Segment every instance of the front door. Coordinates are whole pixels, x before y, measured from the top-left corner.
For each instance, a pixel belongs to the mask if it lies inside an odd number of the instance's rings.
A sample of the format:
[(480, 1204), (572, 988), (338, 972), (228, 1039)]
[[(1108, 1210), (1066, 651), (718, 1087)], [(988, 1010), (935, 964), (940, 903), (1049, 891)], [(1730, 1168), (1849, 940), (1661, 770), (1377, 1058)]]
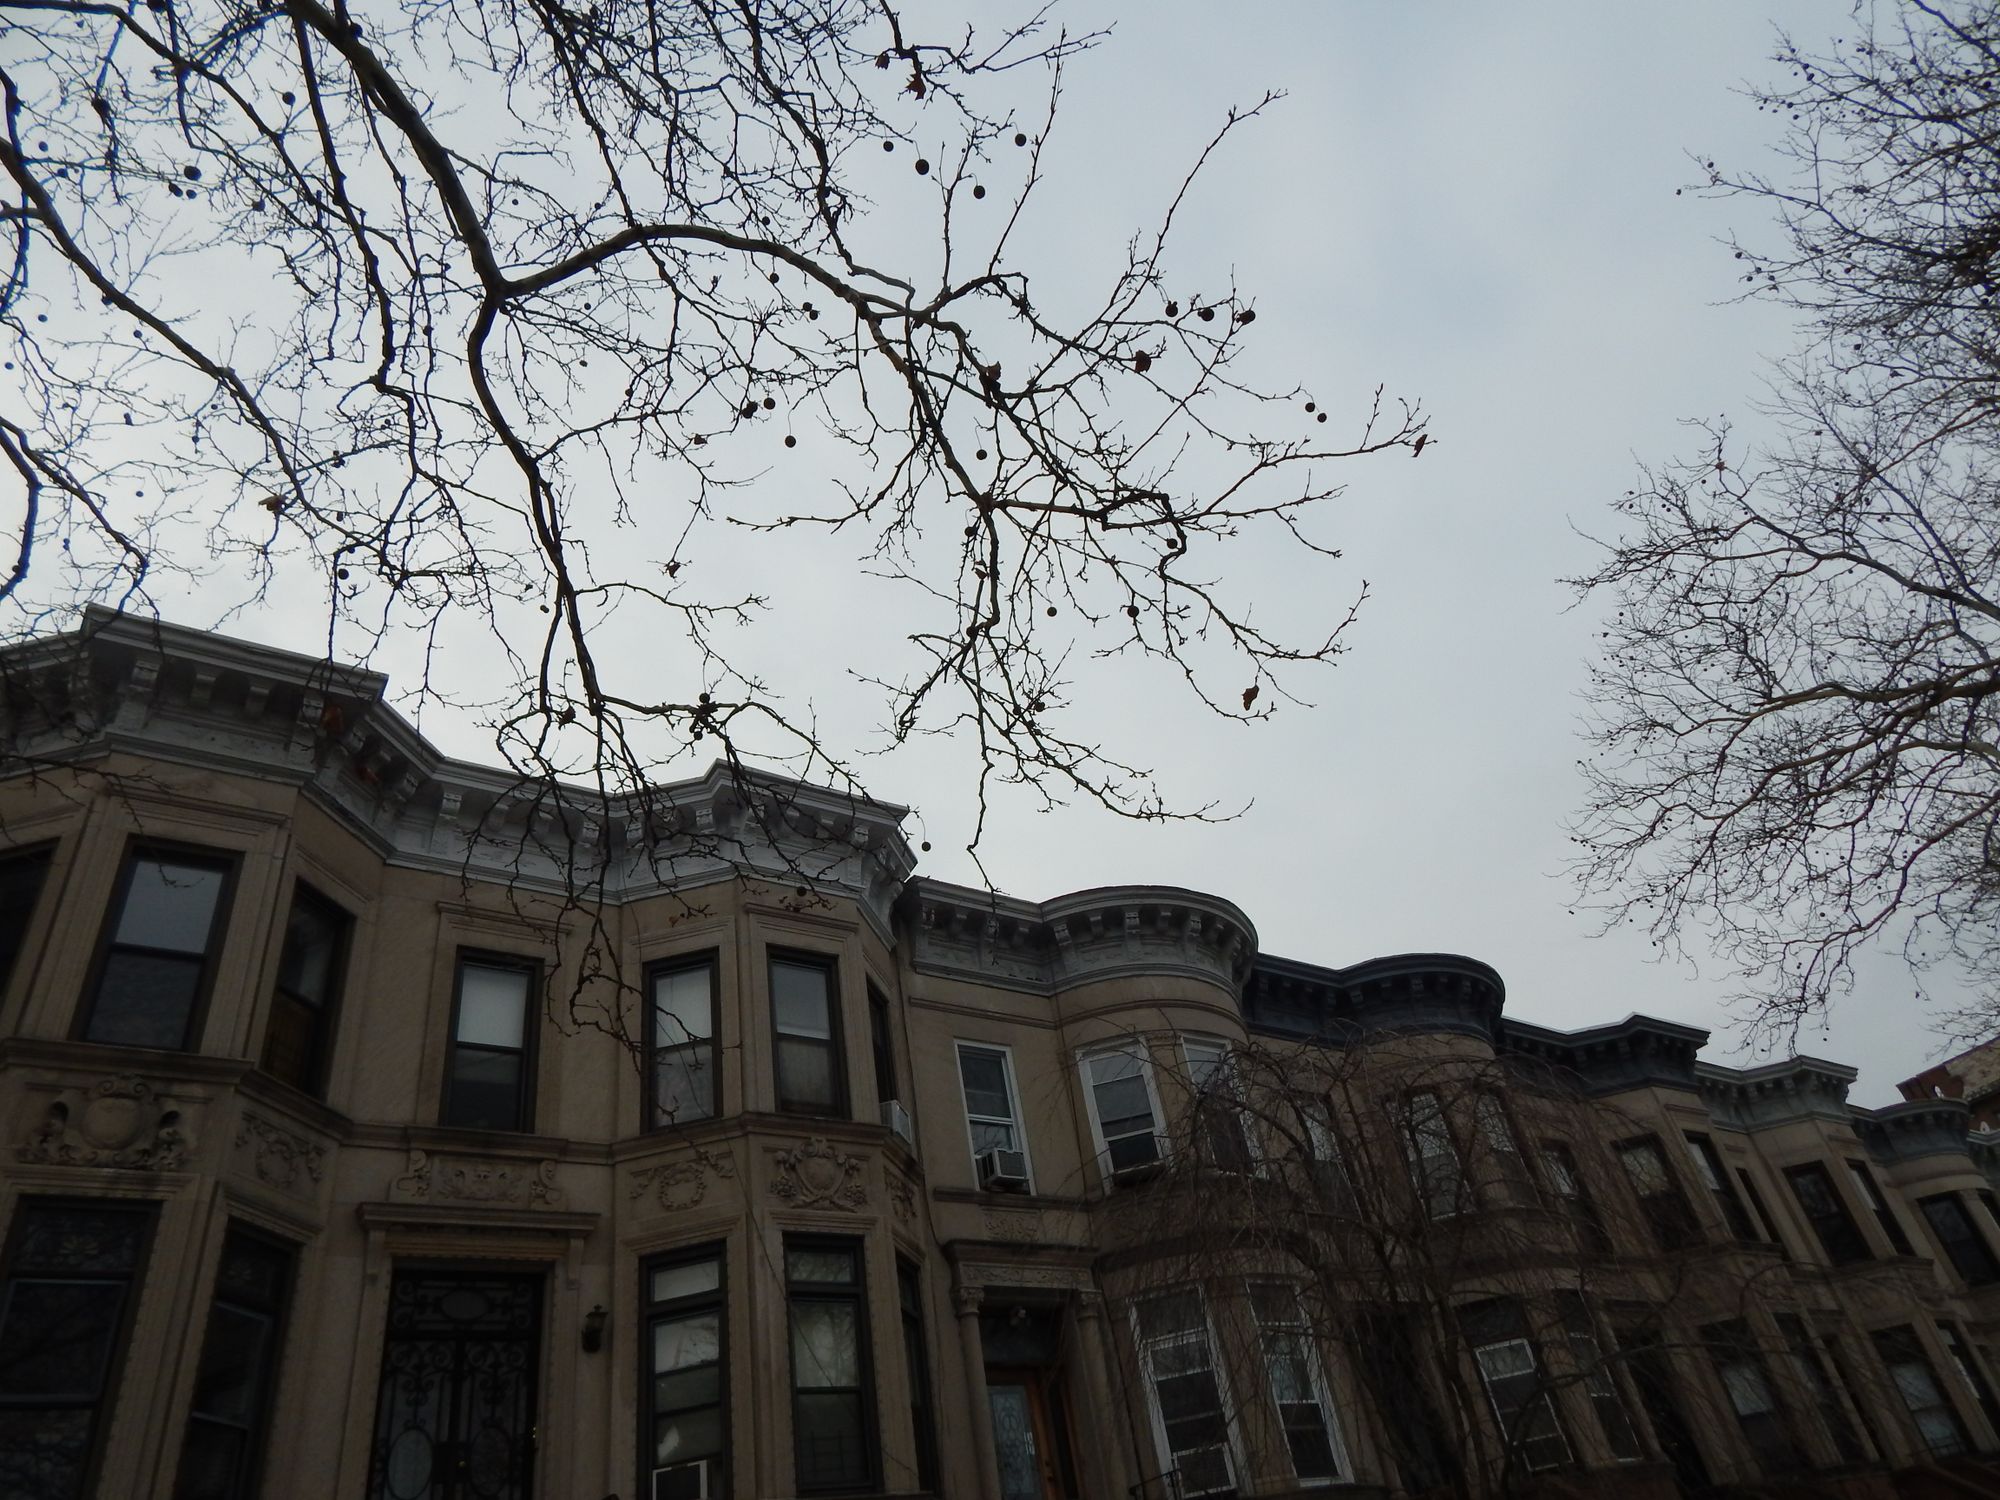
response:
[(1000, 1500), (1065, 1500), (1067, 1492), (1062, 1476), (1066, 1465), (1067, 1433), (1058, 1425), (1063, 1420), (1059, 1402), (1039, 1370), (987, 1370), (987, 1386), (1000, 1482)]
[(507, 1274), (428, 1270), (397, 1272), (393, 1278), (370, 1471), (369, 1500), (529, 1500), (534, 1462), (535, 1386), (541, 1322), (541, 1278)]

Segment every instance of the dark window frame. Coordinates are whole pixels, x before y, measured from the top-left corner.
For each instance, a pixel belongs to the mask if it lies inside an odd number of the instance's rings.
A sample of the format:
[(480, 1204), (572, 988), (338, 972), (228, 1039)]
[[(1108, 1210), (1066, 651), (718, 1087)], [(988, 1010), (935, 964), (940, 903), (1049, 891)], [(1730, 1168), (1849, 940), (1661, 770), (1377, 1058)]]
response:
[(1763, 1232), (1765, 1241), (1775, 1248), (1782, 1259), (1789, 1263), (1792, 1259), (1791, 1251), (1768, 1207), (1753, 1175), (1747, 1166), (1737, 1167), (1737, 1174), (1745, 1198)]
[(32, 892), (24, 902), (16, 894), (10, 902), (0, 907), (0, 1005), (4, 1003), (20, 961), (27, 951), (29, 934), (41, 905), (59, 841), (49, 840), (0, 850), (0, 882), (10, 878), (23, 878)]
[(1860, 1160), (1849, 1158), (1845, 1161), (1851, 1179), (1861, 1194), (1864, 1202), (1876, 1219), (1894, 1254), (1907, 1256), (1915, 1254), (1911, 1241), (1868, 1166)]
[[(271, 1434), (271, 1418), (283, 1362), (289, 1319), (295, 1298), (299, 1245), (239, 1220), (231, 1220), (226, 1231), (215, 1286), (211, 1288), (208, 1317), (197, 1358), (196, 1397), (192, 1399), (182, 1439), (182, 1455), (176, 1479), (176, 1495), (183, 1494), (188, 1481), (187, 1452), (197, 1422), (209, 1421), (226, 1425), (194, 1409), (202, 1378), (202, 1368), (215, 1334), (216, 1311), (226, 1305), (264, 1318), (270, 1331), (262, 1377), (245, 1430), (247, 1438), (245, 1455), (230, 1500), (255, 1500), (261, 1493)], [(283, 1257), (285, 1264), (279, 1291), (270, 1307), (256, 1308), (228, 1300), (220, 1284), (225, 1262), (234, 1241), (249, 1242)]]
[[(1840, 1188), (1839, 1181), (1826, 1162), (1814, 1160), (1795, 1164), (1784, 1169), (1783, 1174), (1801, 1211), (1813, 1230), (1815, 1238), (1830, 1263), (1837, 1267), (1873, 1260), (1874, 1255)], [(1828, 1193), (1831, 1212), (1816, 1213), (1799, 1185), (1806, 1181), (1818, 1181)]]
[[(782, 1240), (787, 1318), (787, 1367), (793, 1427), (794, 1486), (798, 1495), (841, 1494), (869, 1494), (880, 1486), (882, 1475), (880, 1424), (874, 1368), (865, 1240), (859, 1237), (788, 1233)], [(796, 1341), (792, 1329), (795, 1310), (800, 1303), (841, 1303), (855, 1308), (856, 1358), (863, 1474), (852, 1480), (823, 1481), (808, 1477), (799, 1412), (800, 1385), (793, 1355)], [(792, 1251), (837, 1251), (851, 1256), (855, 1279), (849, 1283), (793, 1281), (788, 1261)]]
[[(1638, 1204), (1654, 1247), (1662, 1253), (1675, 1253), (1702, 1244), (1703, 1235), (1684, 1186), (1665, 1143), (1657, 1133), (1648, 1132), (1618, 1140), (1612, 1146), (1627, 1188)], [(1630, 1163), (1633, 1153), (1651, 1152), (1666, 1184), (1654, 1192), (1643, 1192)]]
[[(1971, 1433), (1914, 1324), (1901, 1324), (1870, 1331), (1869, 1340), (1888, 1377), (1889, 1388), (1897, 1393), (1925, 1451), (1933, 1461), (1973, 1451)], [(1917, 1367), (1927, 1376), (1939, 1403), (1931, 1406), (1916, 1406), (1907, 1384), (1897, 1377), (1898, 1366), (1907, 1364)], [(1953, 1430), (1951, 1446), (1940, 1447), (1922, 1421), (1925, 1413), (1942, 1413)]]
[[(0, 1404), (0, 1409), (57, 1411), (83, 1407), (91, 1412), (89, 1450), (80, 1473), (79, 1497), (95, 1494), (108, 1433), (107, 1410), (115, 1405), (157, 1232), (160, 1203), (156, 1200), (90, 1198), (24, 1194), (16, 1198), (4, 1243), (0, 1243), (0, 1330), (5, 1328), (18, 1282), (37, 1281), (118, 1283), (121, 1287), (118, 1318), (107, 1347), (95, 1397), (88, 1404), (72, 1400), (20, 1398)], [(41, 1210), (123, 1213), (141, 1221), (131, 1272), (122, 1276), (51, 1267), (44, 1274), (19, 1270), (20, 1243), (31, 1214)]]
[[(539, 959), (503, 951), (461, 947), (456, 950), (453, 968), (453, 992), (447, 1029), (444, 1080), (438, 1120), (443, 1128), (501, 1131), (512, 1134), (532, 1133), (537, 1099), (538, 1042), (542, 965)], [(517, 1087), (518, 1122), (511, 1126), (467, 1125), (452, 1119), (455, 1065), (460, 1043), (458, 1036), (465, 969), (468, 965), (519, 972), (528, 979), (522, 1019), (521, 1071)], [(473, 1043), (474, 1049), (485, 1053), (510, 1050)]]
[(1776, 1311), (1772, 1317), (1799, 1384), (1805, 1388), (1833, 1445), (1839, 1464), (1856, 1465), (1869, 1462), (1869, 1453), (1860, 1440), (1860, 1431), (1843, 1407), (1838, 1388), (1802, 1314), (1794, 1311)]
[[(1725, 1402), (1763, 1478), (1782, 1479), (1795, 1475), (1806, 1465), (1798, 1443), (1796, 1420), (1778, 1384), (1773, 1380), (1769, 1363), (1746, 1317), (1706, 1325), (1700, 1332), (1718, 1382), (1724, 1388)], [(1737, 1385), (1728, 1377), (1731, 1369), (1742, 1369), (1754, 1376), (1766, 1402), (1764, 1410), (1746, 1412), (1737, 1403)]]
[[(680, 1124), (719, 1118), (724, 1115), (723, 1078), (720, 1065), (721, 951), (713, 948), (672, 955), (646, 964), (642, 976), (645, 1015), (644, 1034), (644, 1130), (664, 1131)], [(658, 1059), (663, 1050), (693, 1050), (695, 1043), (680, 1043), (669, 1049), (659, 1047), (654, 985), (660, 977), (705, 967), (709, 975), (709, 1029), (706, 1064), (711, 1078), (712, 1106), (707, 1115), (663, 1119), (659, 1098)]]
[[(729, 1322), (729, 1272), (726, 1240), (713, 1240), (640, 1258), (641, 1337), (636, 1341), (640, 1396), (637, 1426), (638, 1495), (649, 1498), (654, 1492), (654, 1473), (657, 1468), (656, 1431), (660, 1415), (656, 1407), (656, 1373), (653, 1368), (653, 1330), (656, 1320), (712, 1309), (717, 1313), (718, 1345), (717, 1353), (719, 1422), (722, 1452), (715, 1463), (721, 1483), (710, 1483), (710, 1494), (724, 1496), (731, 1492), (733, 1457)], [(661, 1301), (653, 1299), (652, 1280), (657, 1271), (712, 1261), (718, 1270), (716, 1290)]]
[(1737, 1193), (1724, 1158), (1709, 1133), (1687, 1130), (1682, 1133), (1699, 1169), (1698, 1173), (1723, 1219), (1726, 1234), (1738, 1242), (1754, 1242), (1757, 1237), (1749, 1212)]
[(896, 1051), (892, 1027), (893, 1022), (887, 995), (871, 978), (865, 978), (866, 1002), (869, 1014), (870, 1044), (878, 1105), (894, 1101), (910, 1106), (900, 1090)]
[[(149, 860), (220, 870), (223, 878), (216, 900), (179, 1046), (161, 1050), (193, 1052), (205, 1026), (221, 953), (226, 943), (230, 916), (242, 863), (241, 851), (196, 844), (136, 837), (128, 842), (114, 890), (98, 935), (91, 964), (71, 1030), (72, 1040), (104, 1045), (134, 1045), (96, 1040), (89, 1034), (101, 1001), (101, 991), (116, 945), (116, 933), (123, 920), (134, 876), (141, 862)], [(167, 951), (134, 946), (127, 951), (159, 954)], [(187, 960), (186, 953), (171, 953), (171, 957)]]
[[(1518, 1298), (1502, 1296), (1482, 1300), (1456, 1309), (1458, 1325), (1503, 1444), (1502, 1474), (1520, 1470), (1533, 1474), (1576, 1465), (1576, 1449), (1555, 1401), (1555, 1386), (1545, 1354), (1526, 1307)], [(1494, 1371), (1483, 1354), (1517, 1347), (1526, 1353), (1527, 1369)]]
[(896, 1259), (900, 1318), (904, 1347), (919, 1490), (933, 1494), (939, 1493), (939, 1454), (936, 1397), (933, 1381), (922, 1271), (916, 1261), (899, 1254)]
[(1611, 1254), (1614, 1246), (1594, 1191), (1570, 1141), (1550, 1136), (1539, 1141), (1537, 1153), (1543, 1176), (1549, 1185), (1550, 1195), (1561, 1205), (1566, 1216), (1579, 1234), (1586, 1253)]
[[(777, 1112), (806, 1118), (851, 1119), (852, 1103), (840, 991), (840, 967), (837, 955), (775, 946), (767, 948), (765, 965), (772, 1050), (771, 1074)], [(786, 1100), (777, 1010), (777, 992), (772, 970), (780, 963), (819, 970), (824, 976), (828, 1010), (830, 1073), (834, 1098), (827, 1106), (811, 1101)]]
[[(260, 1049), (259, 1068), (270, 1076), (291, 1084), (315, 1099), (325, 1098), (335, 1037), (344, 998), (355, 920), (354, 914), (301, 878), (294, 882), (291, 901), (286, 908), (285, 937), (281, 945), (278, 971), (272, 986), (272, 1009), (266, 1020), (264, 1043)], [(292, 914), (302, 905), (316, 907), (334, 920), (338, 933), (322, 999), (317, 1005), (284, 986), (285, 952), (289, 949)], [(280, 998), (299, 1004), (312, 1013), (311, 1034), (307, 1064), (301, 1081), (290, 1080), (271, 1068), (270, 1046)]]
[[(1917, 1205), (1928, 1231), (1959, 1278), (1972, 1287), (1984, 1287), (2000, 1280), (2000, 1259), (1979, 1227), (1962, 1195), (1954, 1190), (1919, 1198)], [(1947, 1235), (1939, 1223), (1939, 1212), (1945, 1210), (1956, 1216), (1959, 1235)]]

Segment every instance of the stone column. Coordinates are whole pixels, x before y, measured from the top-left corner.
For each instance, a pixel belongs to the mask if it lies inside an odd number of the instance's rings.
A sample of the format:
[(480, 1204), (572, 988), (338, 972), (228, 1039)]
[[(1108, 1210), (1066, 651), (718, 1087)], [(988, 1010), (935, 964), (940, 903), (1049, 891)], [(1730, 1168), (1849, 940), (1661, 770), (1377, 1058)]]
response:
[(1077, 1291), (1074, 1306), (1080, 1340), (1085, 1389), (1093, 1408), (1092, 1431), (1119, 1433), (1117, 1441), (1090, 1447), (1102, 1468), (1107, 1494), (1117, 1497), (1131, 1496), (1137, 1478), (1132, 1463), (1130, 1419), (1123, 1403), (1115, 1397), (1108, 1364), (1109, 1353), (1101, 1293), (1088, 1289)]
[(973, 1493), (975, 1500), (1000, 1500), (998, 1463), (985, 1374), (980, 1318), (985, 1289), (978, 1287), (959, 1286), (952, 1292), (958, 1323), (977, 1473)]

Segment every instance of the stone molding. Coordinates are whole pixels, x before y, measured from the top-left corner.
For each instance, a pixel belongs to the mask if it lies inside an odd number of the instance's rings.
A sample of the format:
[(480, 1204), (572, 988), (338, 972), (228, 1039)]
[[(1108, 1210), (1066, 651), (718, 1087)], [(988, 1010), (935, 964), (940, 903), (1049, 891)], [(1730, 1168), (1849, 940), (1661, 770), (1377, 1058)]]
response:
[(800, 1209), (820, 1209), (853, 1212), (868, 1206), (868, 1187), (859, 1179), (866, 1165), (865, 1158), (847, 1153), (824, 1137), (810, 1137), (795, 1148), (768, 1151), (775, 1171), (769, 1186), (770, 1195)]
[(180, 1170), (188, 1164), (192, 1143), (183, 1110), (143, 1079), (130, 1075), (105, 1078), (86, 1088), (67, 1088), (48, 1104), (42, 1119), (15, 1153), (21, 1163), (57, 1166), (85, 1166), (154, 1171)]
[(736, 1179), (735, 1159), (729, 1154), (703, 1151), (688, 1160), (636, 1169), (629, 1174), (628, 1200), (636, 1201), (650, 1194), (663, 1212), (680, 1212), (694, 1208), (702, 1203), (714, 1182)]
[(252, 1175), (269, 1185), (287, 1191), (306, 1192), (299, 1180), (302, 1175), (314, 1184), (320, 1182), (324, 1173), (325, 1148), (306, 1137), (246, 1111), (240, 1119), (234, 1143), (239, 1153), (248, 1158)]
[(560, 1210), (564, 1203), (564, 1192), (556, 1183), (557, 1162), (549, 1158), (534, 1164), (446, 1158), (413, 1148), (409, 1154), (406, 1171), (392, 1180), (387, 1195), (391, 1201), (412, 1202), (450, 1201)]

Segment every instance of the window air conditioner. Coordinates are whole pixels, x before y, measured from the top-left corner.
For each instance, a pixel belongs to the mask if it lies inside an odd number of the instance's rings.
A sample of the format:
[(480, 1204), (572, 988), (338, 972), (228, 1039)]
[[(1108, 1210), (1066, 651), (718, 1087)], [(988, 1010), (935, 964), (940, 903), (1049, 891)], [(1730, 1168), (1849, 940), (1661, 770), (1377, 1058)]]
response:
[(880, 1118), (882, 1124), (914, 1149), (914, 1136), (912, 1118), (907, 1108), (898, 1099), (883, 1100), (880, 1105)]
[(707, 1459), (652, 1470), (652, 1500), (711, 1500), (710, 1479), (710, 1465)]
[(1024, 1153), (1016, 1150), (993, 1149), (983, 1153), (977, 1159), (979, 1184), (982, 1190), (1024, 1192), (1028, 1186), (1027, 1160)]

